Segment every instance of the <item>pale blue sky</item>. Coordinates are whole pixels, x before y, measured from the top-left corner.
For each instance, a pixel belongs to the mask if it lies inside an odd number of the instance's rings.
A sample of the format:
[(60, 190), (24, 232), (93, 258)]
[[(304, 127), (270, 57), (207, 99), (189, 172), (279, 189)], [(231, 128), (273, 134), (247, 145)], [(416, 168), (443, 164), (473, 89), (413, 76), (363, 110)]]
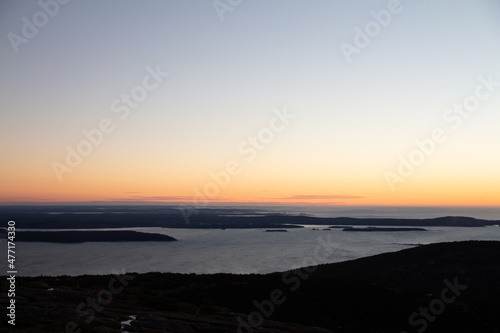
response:
[[(12, 171), (19, 155), (36, 154), (28, 161), (50, 171), (50, 161), (64, 158), (66, 145), (73, 145), (81, 139), (81, 129), (93, 127), (104, 117), (116, 118), (109, 108), (113, 101), (142, 81), (146, 67), (158, 65), (171, 74), (125, 121), (116, 123), (117, 128), (100, 150), (130, 149), (131, 159), (136, 151), (147, 149), (152, 154), (167, 154), (173, 163), (188, 155), (208, 165), (227, 160), (242, 139), (267, 123), (273, 108), (285, 106), (299, 118), (278, 141), (280, 151), (301, 154), (319, 163), (330, 163), (332, 159), (358, 161), (362, 155), (382, 160), (374, 166), (379, 174), (395, 163), (397, 155), (408, 150), (415, 138), (427, 135), (430, 130), (443, 124), (442, 116), (446, 109), (473, 92), (479, 76), (493, 75), (500, 82), (500, 2), (492, 0), (401, 1), (402, 11), (348, 64), (339, 47), (340, 42), (353, 43), (355, 25), (362, 28), (373, 19), (369, 12), (385, 9), (389, 1), (345, 1), (244, 0), (221, 21), (211, 1), (200, 0), (156, 1), (73, 1), (60, 7), (58, 13), (26, 44), (19, 45), (19, 53), (15, 53), (6, 35), (11, 32), (21, 35), (22, 17), (30, 19), (40, 8), (36, 1), (3, 1), (0, 5), (0, 147)], [(500, 93), (485, 103), (456, 135), (456, 144), (446, 148), (457, 153), (467, 144), (469, 153), (477, 152), (476, 142), (491, 154), (499, 151)], [(483, 163), (492, 162), (485, 154)]]

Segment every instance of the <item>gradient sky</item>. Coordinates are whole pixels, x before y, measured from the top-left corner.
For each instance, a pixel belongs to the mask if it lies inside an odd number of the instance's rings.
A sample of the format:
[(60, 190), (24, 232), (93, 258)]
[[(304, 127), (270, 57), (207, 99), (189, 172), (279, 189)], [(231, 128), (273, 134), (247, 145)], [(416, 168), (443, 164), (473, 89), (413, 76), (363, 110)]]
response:
[[(58, 6), (57, 13), (41, 14), (42, 8), (38, 2), (11, 0), (0, 3), (0, 202), (121, 201), (194, 202), (247, 202), (359, 205), (500, 205), (500, 85), (476, 88), (484, 81), (500, 82), (500, 2), (493, 0), (400, 1), (398, 9), (378, 31), (372, 30), (369, 44), (360, 46), (348, 62), (341, 49), (342, 42), (355, 46), (356, 31), (376, 26), (372, 12), (386, 11), (393, 1), (345, 1), (245, 0), (221, 14), (209, 0), (157, 1), (74, 1)], [(111, 105), (124, 106), (120, 98), (142, 84), (150, 68), (170, 73), (123, 120)], [(96, 129), (104, 118), (115, 128), (74, 167), (67, 166), (67, 147), (74, 149), (86, 138), (81, 131)], [(422, 157), (414, 140), (429, 140), (436, 129), (441, 129), (447, 141), (435, 144), (435, 149), (411, 172), (401, 175), (401, 159)], [(467, 118), (447, 110), (473, 97), (478, 89), (485, 96)], [(230, 163), (233, 173), (217, 184), (209, 174), (224, 171)], [(32, 23), (39, 19), (38, 31), (26, 39), (26, 22)], [(295, 116), (286, 123), (275, 121), (276, 113), (285, 111)], [(249, 138), (260, 134), (268, 141), (253, 149)], [(57, 174), (53, 165), (66, 165), (71, 171)], [(41, 0), (53, 12), (54, 0)], [(279, 132), (269, 130), (270, 124), (281, 124)], [(390, 186), (388, 175), (401, 177)]]

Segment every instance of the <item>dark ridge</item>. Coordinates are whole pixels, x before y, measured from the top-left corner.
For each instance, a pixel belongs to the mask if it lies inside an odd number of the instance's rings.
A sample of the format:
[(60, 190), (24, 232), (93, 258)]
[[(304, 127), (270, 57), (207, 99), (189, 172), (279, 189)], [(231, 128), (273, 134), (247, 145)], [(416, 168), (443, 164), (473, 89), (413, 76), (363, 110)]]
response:
[(148, 233), (144, 233), (133, 231), (43, 231), (39, 232), (33, 231), (17, 231), (15, 240), (19, 242), (44, 242), (67, 243), (100, 242), (116, 242), (155, 241), (176, 241), (175, 238), (165, 235)]
[(492, 278), (500, 278), (500, 241), (464, 241), (457, 242), (438, 243), (420, 246), (395, 252), (381, 254), (354, 260), (332, 264), (319, 265), (314, 273), (315, 276), (342, 278), (352, 278), (365, 280), (388, 285), (395, 285), (409, 287), (424, 290), (440, 290), (443, 280), (458, 277), (460, 282), (469, 286), (467, 290), (468, 294), (486, 298), (500, 298), (500, 283), (493, 283)]

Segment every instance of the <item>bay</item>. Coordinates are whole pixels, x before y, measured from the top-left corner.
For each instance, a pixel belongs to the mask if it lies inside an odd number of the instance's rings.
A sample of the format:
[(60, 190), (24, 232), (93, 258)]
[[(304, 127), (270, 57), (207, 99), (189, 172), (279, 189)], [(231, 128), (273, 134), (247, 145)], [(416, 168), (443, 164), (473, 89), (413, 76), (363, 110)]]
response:
[(318, 264), (338, 262), (386, 252), (396, 251), (422, 244), (451, 241), (472, 240), (500, 240), (500, 227), (495, 226), (481, 227), (426, 227), (427, 231), (379, 232), (345, 232), (340, 229), (322, 230), (326, 226), (308, 226), (300, 229), (291, 229), (287, 232), (267, 232), (261, 229), (181, 229), (159, 228), (121, 228), (117, 230), (131, 230), (169, 235), (179, 240), (178, 242), (92, 242), (76, 244), (42, 243), (19, 242), (16, 247), (18, 276), (104, 274), (132, 272), (144, 273), (151, 272), (202, 273), (269, 273)]

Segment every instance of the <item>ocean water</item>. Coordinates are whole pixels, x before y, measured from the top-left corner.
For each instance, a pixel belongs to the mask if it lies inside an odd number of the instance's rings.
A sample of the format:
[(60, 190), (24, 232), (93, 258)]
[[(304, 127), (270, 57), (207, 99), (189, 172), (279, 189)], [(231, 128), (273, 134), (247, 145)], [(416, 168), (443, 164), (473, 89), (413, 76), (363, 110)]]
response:
[(175, 237), (179, 242), (91, 242), (79, 244), (66, 244), (17, 242), (16, 247), (16, 259), (18, 274), (22, 276), (55, 275), (107, 274), (119, 272), (169, 272), (192, 273), (267, 273), (286, 270), (316, 264), (338, 262), (386, 252), (395, 251), (423, 244), (448, 241), (473, 240), (500, 240), (500, 227), (493, 226), (473, 228), (459, 227), (426, 227), (426, 232), (345, 232), (337, 228), (329, 230), (312, 230), (323, 226), (308, 226), (301, 229), (291, 229), (287, 232), (266, 232), (261, 229), (180, 229), (158, 228), (127, 228), (119, 229), (165, 234)]
[(368, 218), (415, 218), (419, 219), (426, 218), (434, 218), (446, 216), (464, 216), (490, 220), (500, 220), (500, 206), (483, 207), (477, 206), (460, 207), (452, 206), (356, 206), (307, 206), (239, 206), (235, 208), (253, 209), (264, 212), (270, 212), (288, 214), (304, 214), (316, 217), (345, 217)]

